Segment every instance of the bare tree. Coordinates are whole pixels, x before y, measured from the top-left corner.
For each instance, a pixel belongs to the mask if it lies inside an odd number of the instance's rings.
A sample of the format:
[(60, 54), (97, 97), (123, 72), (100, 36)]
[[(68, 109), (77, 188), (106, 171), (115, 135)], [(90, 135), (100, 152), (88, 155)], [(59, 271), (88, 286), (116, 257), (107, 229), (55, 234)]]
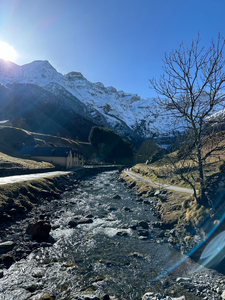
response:
[[(212, 40), (209, 48), (200, 47), (200, 37), (192, 41), (190, 48), (185, 48), (183, 42), (178, 49), (165, 54), (162, 68), (164, 72), (157, 81), (155, 78), (150, 80), (150, 87), (156, 91), (159, 97), (155, 99), (158, 108), (167, 116), (168, 124), (167, 129), (169, 134), (179, 131), (185, 133), (180, 140), (180, 144), (183, 148), (183, 154), (180, 150), (181, 160), (186, 161), (186, 168), (191, 170), (195, 167), (198, 172), (198, 181), (200, 181), (200, 195), (198, 199), (194, 182), (195, 178), (191, 178), (191, 173), (186, 172), (187, 176), (181, 172), (182, 179), (189, 183), (195, 191), (195, 198), (202, 202), (204, 199), (204, 188), (206, 185), (206, 180), (204, 170), (204, 165), (208, 158), (224, 148), (221, 141), (224, 139), (224, 134), (220, 127), (224, 124), (224, 119), (223, 112), (225, 96), (223, 91), (225, 87), (225, 72), (224, 68), (225, 64), (224, 53), (225, 40), (218, 34), (217, 41)], [(221, 113), (214, 114), (219, 111)], [(190, 161), (188, 166), (187, 161)]]

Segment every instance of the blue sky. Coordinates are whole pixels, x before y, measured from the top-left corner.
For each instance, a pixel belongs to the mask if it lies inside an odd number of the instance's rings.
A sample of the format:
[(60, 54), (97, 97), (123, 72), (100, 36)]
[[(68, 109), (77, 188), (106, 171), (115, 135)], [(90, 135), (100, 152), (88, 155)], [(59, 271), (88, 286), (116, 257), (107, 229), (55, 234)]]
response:
[(149, 78), (158, 77), (162, 72), (161, 66), (164, 53), (177, 48), (183, 40), (185, 46), (189, 46), (193, 38), (197, 37), (198, 31), (202, 40), (202, 46), (208, 47), (212, 38), (217, 38), (218, 30), (225, 38), (225, 0), (219, 0), (78, 0), (0, 0), (0, 40), (6, 42), (16, 50), (18, 55), (15, 63), (20, 65), (37, 60), (47, 60), (61, 73), (65, 74), (71, 71), (79, 71), (91, 82), (101, 81), (105, 86), (113, 86), (118, 89), (137, 94), (144, 98), (153, 96), (154, 92), (149, 89)]

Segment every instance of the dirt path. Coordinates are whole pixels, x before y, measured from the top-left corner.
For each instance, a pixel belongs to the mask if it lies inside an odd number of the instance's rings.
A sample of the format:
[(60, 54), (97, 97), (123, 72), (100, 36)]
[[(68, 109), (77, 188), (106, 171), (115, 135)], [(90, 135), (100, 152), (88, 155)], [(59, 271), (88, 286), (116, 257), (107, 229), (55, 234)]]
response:
[(184, 188), (176, 186), (169, 185), (156, 182), (154, 182), (142, 177), (142, 176), (137, 175), (127, 169), (123, 171), (129, 176), (135, 180), (140, 181), (140, 182), (150, 184), (159, 188), (163, 188), (176, 191), (181, 192), (192, 194), (193, 192), (193, 190), (188, 188)]

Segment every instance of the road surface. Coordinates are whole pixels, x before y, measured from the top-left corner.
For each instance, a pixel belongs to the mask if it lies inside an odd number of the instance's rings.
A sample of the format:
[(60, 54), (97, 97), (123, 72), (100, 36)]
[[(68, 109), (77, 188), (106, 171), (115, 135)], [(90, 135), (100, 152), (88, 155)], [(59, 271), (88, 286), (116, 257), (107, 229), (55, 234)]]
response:
[(19, 175), (3, 177), (0, 178), (0, 185), (8, 184), (10, 183), (14, 183), (18, 182), (31, 180), (48, 177), (56, 175), (66, 175), (71, 172), (67, 171), (55, 171), (53, 172), (49, 172), (33, 174), (23, 175)]
[(142, 177), (142, 176), (137, 175), (127, 169), (125, 169), (124, 172), (129, 176), (135, 180), (139, 181), (146, 184), (150, 184), (159, 188), (163, 188), (176, 191), (179, 192), (181, 192), (193, 194), (193, 189), (179, 187), (177, 186), (169, 185), (156, 182), (154, 182)]

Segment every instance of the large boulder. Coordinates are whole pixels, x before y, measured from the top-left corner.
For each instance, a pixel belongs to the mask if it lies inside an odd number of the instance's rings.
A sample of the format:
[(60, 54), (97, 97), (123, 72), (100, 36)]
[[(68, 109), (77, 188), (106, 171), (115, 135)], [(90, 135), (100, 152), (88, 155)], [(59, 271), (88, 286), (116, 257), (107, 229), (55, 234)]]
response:
[(39, 220), (37, 221), (29, 224), (26, 230), (26, 232), (28, 235), (32, 235), (34, 239), (41, 240), (47, 240), (49, 237), (49, 233), (51, 229), (51, 226), (49, 222), (45, 220)]

